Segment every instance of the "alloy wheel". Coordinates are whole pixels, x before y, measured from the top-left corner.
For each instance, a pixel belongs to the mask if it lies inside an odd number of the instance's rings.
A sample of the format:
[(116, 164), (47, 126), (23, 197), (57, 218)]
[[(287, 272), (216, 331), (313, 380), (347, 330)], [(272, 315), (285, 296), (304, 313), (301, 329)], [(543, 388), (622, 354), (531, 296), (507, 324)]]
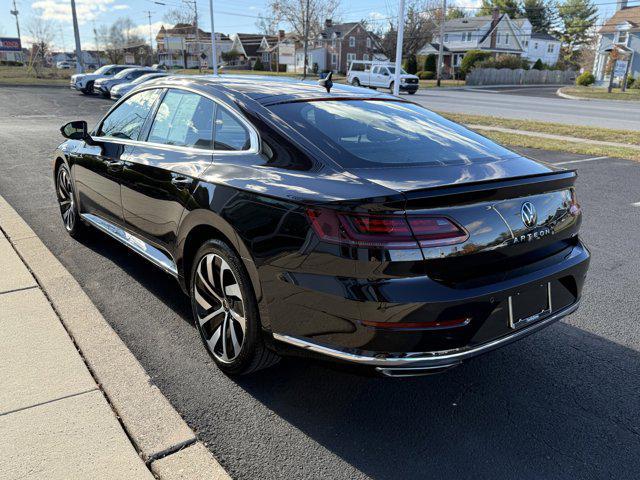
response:
[(210, 253), (203, 256), (198, 264), (194, 281), (194, 294), (196, 302), (196, 316), (208, 349), (217, 360), (224, 363), (229, 363), (236, 359), (241, 353), (246, 333), (246, 323), (244, 302), (238, 282), (234, 273), (227, 262), (217, 254)]
[(57, 181), (57, 187), (58, 201), (62, 217), (66, 230), (70, 232), (73, 231), (76, 221), (76, 213), (74, 196), (73, 191), (73, 186), (67, 167), (61, 167), (58, 172)]

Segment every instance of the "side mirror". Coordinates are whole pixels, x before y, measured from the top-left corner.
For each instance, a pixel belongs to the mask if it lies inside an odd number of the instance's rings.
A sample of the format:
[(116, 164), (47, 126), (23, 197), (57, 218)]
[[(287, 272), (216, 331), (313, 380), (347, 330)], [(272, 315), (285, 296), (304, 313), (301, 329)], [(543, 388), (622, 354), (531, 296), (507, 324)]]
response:
[(62, 136), (68, 139), (79, 140), (84, 140), (87, 144), (91, 145), (95, 145), (96, 143), (88, 133), (88, 127), (86, 121), (81, 120), (79, 121), (73, 121), (63, 125), (60, 129)]
[(319, 80), (318, 79), (318, 84), (323, 87), (327, 90), (327, 93), (330, 93), (330, 91), (333, 85), (332, 76), (332, 72), (329, 72), (326, 77)]

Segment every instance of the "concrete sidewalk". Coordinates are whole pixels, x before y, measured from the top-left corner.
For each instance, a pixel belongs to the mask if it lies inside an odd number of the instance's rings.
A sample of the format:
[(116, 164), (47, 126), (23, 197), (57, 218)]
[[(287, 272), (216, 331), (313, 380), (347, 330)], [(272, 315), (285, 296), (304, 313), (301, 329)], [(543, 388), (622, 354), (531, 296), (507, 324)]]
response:
[(137, 360), (99, 312), (77, 282), (0, 194), (0, 479), (45, 479), (50, 480), (91, 479), (230, 480), (229, 475), (153, 383)]
[(153, 479), (153, 476), (137, 453), (54, 310), (32, 275), (4, 235), (0, 231), (0, 337), (2, 341), (2, 353), (0, 357), (0, 442), (0, 478), (12, 479), (23, 478), (73, 479), (106, 478)]

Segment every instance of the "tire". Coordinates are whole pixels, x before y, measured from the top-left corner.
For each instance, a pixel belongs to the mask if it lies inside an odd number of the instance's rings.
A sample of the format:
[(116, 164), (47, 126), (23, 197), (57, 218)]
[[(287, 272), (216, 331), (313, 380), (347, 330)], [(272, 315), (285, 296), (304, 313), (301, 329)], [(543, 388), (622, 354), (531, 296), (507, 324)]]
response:
[(414, 90), (410, 90), (407, 92), (411, 95), (415, 94), (417, 92)]
[(389, 87), (391, 94), (393, 94), (394, 90), (394, 83), (395, 82), (391, 81)]
[(86, 228), (80, 219), (77, 203), (74, 194), (75, 190), (72, 178), (69, 169), (66, 164), (62, 163), (56, 171), (55, 180), (56, 193), (63, 223), (68, 234), (76, 239), (81, 236)]
[(360, 87), (362, 85), (357, 77), (353, 79), (351, 85), (356, 87)]
[(92, 81), (88, 82), (85, 88), (81, 90), (84, 95), (88, 95), (93, 94), (93, 87), (94, 83), (95, 82)]
[(257, 303), (248, 274), (239, 258), (229, 246), (220, 240), (209, 240), (202, 245), (195, 256), (190, 275), (190, 294), (194, 321), (204, 345), (212, 359), (223, 372), (229, 375), (244, 375), (269, 367), (278, 362), (280, 357), (266, 347), (263, 339)]

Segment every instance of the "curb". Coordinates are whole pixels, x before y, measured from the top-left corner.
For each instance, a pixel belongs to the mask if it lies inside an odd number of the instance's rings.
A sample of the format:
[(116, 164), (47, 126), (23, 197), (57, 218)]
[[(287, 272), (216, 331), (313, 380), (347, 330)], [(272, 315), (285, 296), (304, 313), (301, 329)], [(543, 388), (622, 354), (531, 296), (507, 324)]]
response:
[(567, 94), (563, 92), (562, 91), (563, 86), (556, 91), (556, 95), (562, 98), (574, 100), (587, 101), (591, 100), (583, 97), (579, 97)]
[(23, 84), (17, 83), (19, 84), (1, 83), (0, 81), (0, 87), (15, 87), (24, 88), (28, 87), (49, 88), (69, 88), (69, 84), (63, 85), (40, 84), (37, 83), (31, 84)]
[(155, 385), (139, 363), (101, 314), (73, 277), (0, 194), (0, 224), (11, 244), (35, 278), (60, 319), (139, 454), (155, 475), (162, 480), (191, 479), (227, 480), (231, 478), (224, 470)]

